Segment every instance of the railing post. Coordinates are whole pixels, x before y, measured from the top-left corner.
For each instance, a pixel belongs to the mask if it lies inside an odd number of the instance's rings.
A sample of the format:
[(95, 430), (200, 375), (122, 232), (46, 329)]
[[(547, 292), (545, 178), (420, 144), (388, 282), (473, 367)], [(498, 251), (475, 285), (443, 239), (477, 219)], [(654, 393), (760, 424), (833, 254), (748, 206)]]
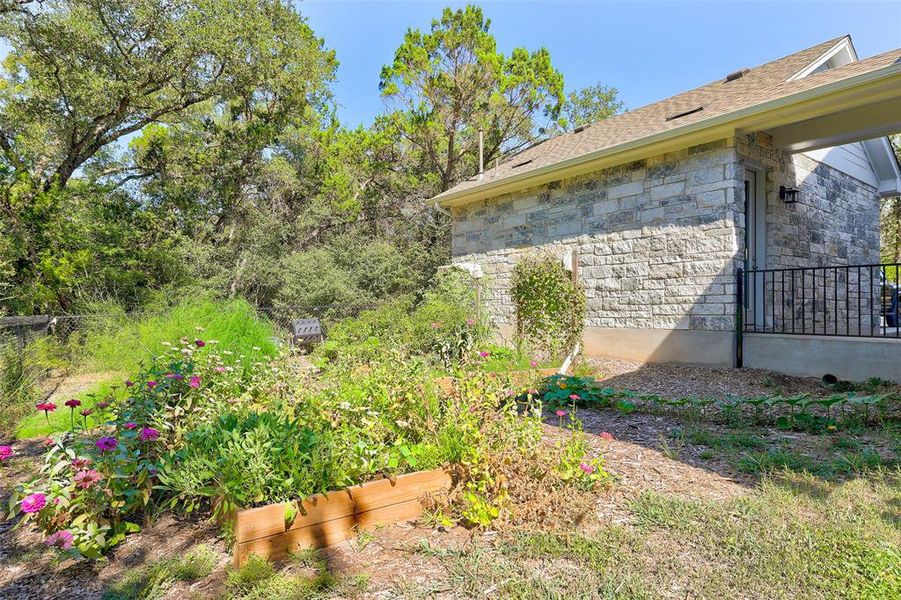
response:
[(743, 368), (743, 333), (744, 325), (743, 321), (744, 313), (744, 292), (743, 288), (744, 276), (744, 271), (740, 266), (737, 271), (736, 292), (736, 313), (735, 317), (736, 337), (735, 362), (736, 368)]

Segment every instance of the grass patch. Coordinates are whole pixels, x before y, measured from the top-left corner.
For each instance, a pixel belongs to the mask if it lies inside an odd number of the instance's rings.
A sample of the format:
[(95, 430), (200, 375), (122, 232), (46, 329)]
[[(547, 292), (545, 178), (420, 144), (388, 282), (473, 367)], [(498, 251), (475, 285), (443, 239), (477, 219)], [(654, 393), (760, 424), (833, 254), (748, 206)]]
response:
[(217, 557), (214, 551), (206, 545), (195, 546), (185, 557), (160, 559), (140, 568), (129, 571), (121, 580), (105, 590), (102, 596), (103, 600), (151, 600), (163, 597), (168, 589), (177, 581), (194, 581), (207, 577), (213, 570), (217, 562)]
[(88, 371), (121, 371), (132, 373), (138, 370), (140, 365), (166, 350), (162, 342), (173, 342), (185, 337), (189, 339), (199, 338), (218, 341), (221, 347), (232, 353), (226, 357), (226, 362), (246, 367), (263, 357), (273, 356), (277, 350), (274, 341), (275, 332), (271, 323), (258, 315), (255, 309), (242, 299), (220, 302), (206, 300), (183, 303), (159, 313), (133, 316), (126, 315), (121, 308), (106, 303), (92, 307), (83, 332), (69, 343), (79, 346), (71, 351), (78, 356), (81, 369)]
[[(42, 411), (36, 411), (32, 405), (29, 412), (20, 422), (16, 432), (16, 439), (25, 439), (48, 436), (54, 433), (71, 430), (71, 410), (63, 404), (68, 398), (64, 398), (56, 402), (57, 408), (46, 417)], [(92, 407), (112, 392), (114, 387), (123, 385), (124, 375), (122, 377), (100, 382), (73, 396), (81, 401), (82, 405), (76, 409), (74, 414), (75, 424), (77, 428), (84, 426), (85, 418), (78, 413), (82, 409)], [(100, 418), (96, 412), (86, 418), (88, 429), (100, 424)]]
[(277, 572), (271, 563), (255, 555), (250, 556), (242, 567), (229, 573), (227, 579), (228, 598), (247, 600), (299, 600), (335, 596), (352, 596), (365, 590), (367, 583), (366, 577), (339, 577), (326, 570), (326, 564), (317, 551), (296, 553), (290, 558), (299, 560), (303, 566), (314, 567), (319, 571), (311, 577), (287, 575)]

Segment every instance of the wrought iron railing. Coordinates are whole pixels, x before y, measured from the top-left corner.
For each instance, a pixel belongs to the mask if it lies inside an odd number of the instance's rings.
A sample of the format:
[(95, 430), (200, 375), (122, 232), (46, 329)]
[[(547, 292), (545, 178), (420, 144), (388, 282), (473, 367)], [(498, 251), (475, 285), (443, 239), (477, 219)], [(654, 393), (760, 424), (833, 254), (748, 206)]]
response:
[(737, 329), (744, 332), (806, 335), (901, 338), (901, 307), (899, 307), (900, 263), (860, 265), (739, 270), (737, 280), (738, 306)]

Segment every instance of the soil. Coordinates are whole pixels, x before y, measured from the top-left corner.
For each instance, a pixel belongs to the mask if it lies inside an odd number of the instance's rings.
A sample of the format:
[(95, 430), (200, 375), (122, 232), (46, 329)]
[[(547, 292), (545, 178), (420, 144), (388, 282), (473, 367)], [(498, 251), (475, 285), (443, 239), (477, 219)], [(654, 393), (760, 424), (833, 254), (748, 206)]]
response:
[[(142, 532), (131, 536), (103, 562), (56, 560), (43, 546), (40, 534), (27, 528), (12, 530), (15, 520), (0, 522), (0, 598), (98, 599), (105, 588), (122, 577), (126, 571), (158, 558), (180, 555), (195, 544), (207, 543), (220, 558), (212, 575), (194, 583), (180, 583), (169, 589), (166, 598), (217, 598), (223, 595), (230, 554), (216, 530), (203, 520), (182, 520), (166, 515), (145, 526)], [(604, 457), (605, 468), (616, 477), (614, 485), (596, 495), (594, 523), (627, 523), (630, 518), (627, 501), (646, 491), (718, 501), (749, 493), (754, 482), (753, 477), (735, 472), (725, 460), (698, 458), (702, 448), (683, 445), (665, 452), (673, 429), (685, 426), (671, 417), (642, 413), (622, 414), (612, 411), (579, 410), (579, 414), (594, 450)], [(454, 551), (472, 544), (490, 544), (495, 531), (476, 533), (458, 526), (446, 528), (423, 523), (403, 523), (377, 530), (371, 535), (339, 544), (322, 551), (329, 570), (336, 574), (369, 576), (365, 598), (394, 598), (405, 589), (430, 589), (436, 597), (455, 597), (447, 582), (447, 572), (432, 552), (422, 552), (423, 547)], [(820, 380), (788, 377), (763, 371), (743, 371), (643, 365), (621, 361), (601, 360), (592, 363), (602, 378), (612, 386), (672, 397), (697, 396), (709, 397), (748, 396), (778, 393), (832, 393)], [(16, 443), (14, 456), (0, 467), (0, 503), (5, 507), (10, 487), (34, 474), (44, 446), (38, 440)], [(823, 437), (772, 432), (773, 439), (789, 436), (794, 446), (815, 453)], [(544, 435), (549, 444), (562, 434), (556, 415), (548, 414)], [(61, 381), (60, 389), (71, 395), (74, 386), (91, 385), (87, 380)], [(297, 565), (281, 565), (290, 574), (298, 571)], [(611, 440), (600, 436), (602, 431), (613, 435)]]

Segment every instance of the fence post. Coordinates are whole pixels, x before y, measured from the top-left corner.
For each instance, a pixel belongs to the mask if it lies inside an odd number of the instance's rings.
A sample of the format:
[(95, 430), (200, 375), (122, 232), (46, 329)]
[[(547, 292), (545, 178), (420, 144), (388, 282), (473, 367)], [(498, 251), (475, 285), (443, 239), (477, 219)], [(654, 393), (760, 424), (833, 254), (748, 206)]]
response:
[(736, 368), (743, 368), (743, 329), (744, 325), (743, 321), (744, 293), (743, 287), (744, 277), (744, 270), (740, 266), (737, 271), (736, 294), (736, 313), (735, 317), (736, 337), (735, 362)]

